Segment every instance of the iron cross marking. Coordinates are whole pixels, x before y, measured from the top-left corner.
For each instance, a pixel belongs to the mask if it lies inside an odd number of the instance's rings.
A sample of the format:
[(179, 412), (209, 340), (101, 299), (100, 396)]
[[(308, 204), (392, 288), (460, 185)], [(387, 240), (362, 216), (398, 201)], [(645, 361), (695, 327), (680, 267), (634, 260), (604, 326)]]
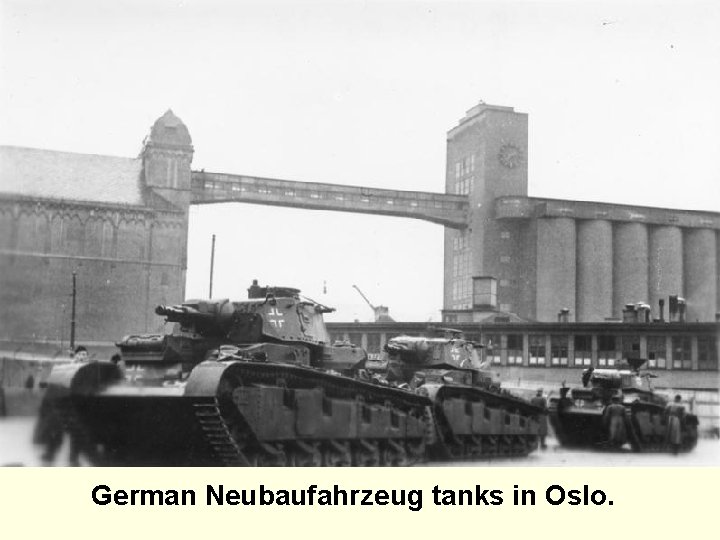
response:
[(273, 325), (276, 328), (282, 328), (284, 323), (284, 314), (275, 307), (270, 309), (267, 315), (269, 323)]

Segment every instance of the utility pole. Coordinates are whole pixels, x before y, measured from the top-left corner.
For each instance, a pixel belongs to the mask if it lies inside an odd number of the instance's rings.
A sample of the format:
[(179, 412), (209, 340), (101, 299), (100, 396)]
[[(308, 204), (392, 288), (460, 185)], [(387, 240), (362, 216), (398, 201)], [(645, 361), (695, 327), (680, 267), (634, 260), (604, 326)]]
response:
[(75, 348), (76, 315), (76, 273), (77, 272), (73, 271), (72, 276), (72, 297), (71, 320), (70, 347), (73, 352)]
[(212, 299), (213, 289), (214, 262), (215, 250), (216, 235), (214, 233), (212, 236), (211, 258), (210, 265), (210, 272), (209, 295), (209, 299)]

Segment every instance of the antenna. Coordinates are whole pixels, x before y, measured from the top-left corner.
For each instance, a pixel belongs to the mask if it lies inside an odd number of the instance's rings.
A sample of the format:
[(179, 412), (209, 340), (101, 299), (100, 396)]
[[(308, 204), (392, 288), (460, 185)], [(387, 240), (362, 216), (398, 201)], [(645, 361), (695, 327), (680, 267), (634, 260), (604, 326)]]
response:
[(72, 273), (72, 297), (71, 320), (70, 345), (70, 349), (74, 352), (75, 344), (76, 322), (76, 273), (74, 270)]
[(216, 235), (213, 233), (212, 238), (211, 254), (210, 269), (209, 294), (209, 299), (212, 299), (213, 287), (214, 263), (215, 249)]

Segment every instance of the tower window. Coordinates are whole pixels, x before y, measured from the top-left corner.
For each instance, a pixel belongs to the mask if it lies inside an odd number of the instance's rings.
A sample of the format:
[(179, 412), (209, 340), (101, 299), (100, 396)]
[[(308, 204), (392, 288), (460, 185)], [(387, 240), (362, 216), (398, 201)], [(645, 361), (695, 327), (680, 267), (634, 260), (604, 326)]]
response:
[(167, 186), (173, 188), (178, 188), (178, 173), (177, 162), (173, 158), (169, 157), (167, 159)]

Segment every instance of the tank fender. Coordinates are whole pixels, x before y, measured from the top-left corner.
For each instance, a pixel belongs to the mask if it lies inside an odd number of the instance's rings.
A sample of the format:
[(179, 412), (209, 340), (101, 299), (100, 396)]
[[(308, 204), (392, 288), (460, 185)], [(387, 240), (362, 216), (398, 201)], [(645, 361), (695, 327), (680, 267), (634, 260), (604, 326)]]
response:
[(113, 383), (121, 380), (123, 376), (119, 367), (111, 362), (100, 361), (98, 362), (65, 364), (54, 367), (48, 379), (48, 387), (54, 389), (54, 394), (61, 393), (62, 389), (75, 395), (88, 395), (93, 394)]
[(47, 387), (63, 388), (69, 391), (71, 386), (72, 380), (77, 372), (84, 365), (73, 363), (54, 365), (47, 379)]
[(436, 402), (438, 392), (442, 389), (444, 385), (438, 384), (424, 384), (414, 391), (418, 394), (427, 396), (432, 402)]
[(188, 397), (209, 397), (216, 396), (220, 387), (221, 382), (224, 376), (231, 376), (235, 366), (240, 366), (242, 362), (236, 361), (216, 361), (208, 360), (197, 365), (189, 375), (185, 388), (184, 395)]

